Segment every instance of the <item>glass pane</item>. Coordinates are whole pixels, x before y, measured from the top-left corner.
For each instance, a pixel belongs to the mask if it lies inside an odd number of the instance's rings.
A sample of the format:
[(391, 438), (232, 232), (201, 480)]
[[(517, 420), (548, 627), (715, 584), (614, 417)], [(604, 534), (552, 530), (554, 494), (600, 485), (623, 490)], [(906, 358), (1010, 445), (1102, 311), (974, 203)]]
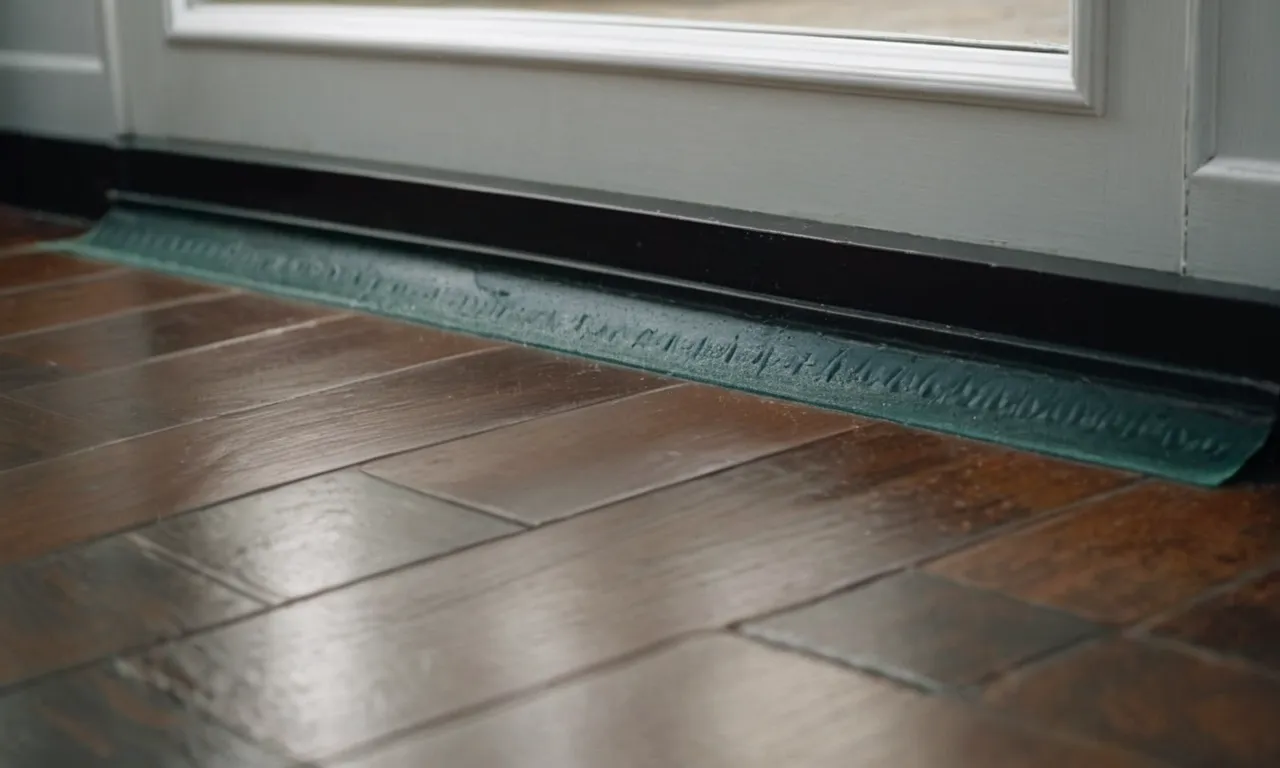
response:
[[(825, 33), (868, 34), (878, 36), (925, 37), (989, 43), (1067, 47), (1071, 0), (318, 0), (324, 4), (406, 6), (618, 15), (705, 23), (762, 25), (772, 27), (810, 28)], [(317, 0), (283, 0), (315, 4)], [(225, 2), (251, 2), (255, 0), (221, 0)]]

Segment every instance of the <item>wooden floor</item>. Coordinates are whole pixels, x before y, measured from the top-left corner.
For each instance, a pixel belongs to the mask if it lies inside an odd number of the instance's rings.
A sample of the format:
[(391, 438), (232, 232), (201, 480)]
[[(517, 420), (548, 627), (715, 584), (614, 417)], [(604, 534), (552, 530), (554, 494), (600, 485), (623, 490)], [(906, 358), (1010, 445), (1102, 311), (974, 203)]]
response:
[[(10, 248), (0, 270), (0, 766), (213, 766), (726, 768), (1280, 766), (1280, 490), (1256, 485), (1206, 492), (505, 345), (46, 254), (18, 255)], [(0, 249), (67, 230), (0, 212)]]

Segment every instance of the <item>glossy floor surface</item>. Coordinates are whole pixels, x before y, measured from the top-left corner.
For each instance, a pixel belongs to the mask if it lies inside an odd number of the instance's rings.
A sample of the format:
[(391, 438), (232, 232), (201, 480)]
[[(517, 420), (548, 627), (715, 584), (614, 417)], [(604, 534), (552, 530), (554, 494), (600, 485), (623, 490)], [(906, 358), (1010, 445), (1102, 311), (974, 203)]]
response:
[(1280, 491), (1264, 485), (1202, 491), (525, 349), (42, 253), (14, 253), (14, 243), (65, 234), (66, 229), (0, 211), (0, 581), (0, 766), (662, 767), (1017, 768), (1280, 766)]

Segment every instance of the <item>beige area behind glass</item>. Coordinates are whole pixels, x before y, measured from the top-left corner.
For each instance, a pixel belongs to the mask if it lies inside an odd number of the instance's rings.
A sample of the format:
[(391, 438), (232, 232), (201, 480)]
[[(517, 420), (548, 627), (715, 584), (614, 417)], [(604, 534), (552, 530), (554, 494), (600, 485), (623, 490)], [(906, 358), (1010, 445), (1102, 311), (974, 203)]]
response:
[[(865, 31), (895, 35), (916, 35), (1000, 42), (1067, 45), (1071, 0), (273, 0), (278, 2), (439, 7), (456, 7), (584, 13), (603, 13), (715, 22), (747, 23)], [(223, 2), (252, 2), (256, 0), (219, 0)]]

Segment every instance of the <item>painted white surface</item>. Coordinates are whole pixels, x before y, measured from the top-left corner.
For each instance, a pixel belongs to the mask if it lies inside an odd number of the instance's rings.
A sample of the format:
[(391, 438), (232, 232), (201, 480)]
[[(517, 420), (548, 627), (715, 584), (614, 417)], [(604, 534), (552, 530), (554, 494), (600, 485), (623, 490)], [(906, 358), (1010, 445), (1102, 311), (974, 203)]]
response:
[(306, 153), (323, 157), (474, 174), (713, 205), (822, 222), (1024, 249), (1170, 271), (1178, 270), (1182, 253), (1183, 170), (1187, 0), (1112, 0), (1107, 17), (1108, 110), (1100, 117), (899, 99), (545, 65), (533, 66), (401, 52), (376, 52), (165, 40), (163, 0), (138, 0), (119, 7), (133, 128), (140, 136)]
[[(175, 28), (184, 41), (166, 39), (164, 0), (5, 0), (0, 5), (0, 128), (105, 142), (129, 130), (133, 117), (143, 137), (314, 155), (338, 164), (389, 163), (430, 178), (454, 172), (724, 207), (821, 223), (1012, 247), (1280, 288), (1280, 104), (1270, 84), (1279, 68), (1280, 4), (1265, 0), (1112, 0), (1106, 17), (1093, 20), (1108, 30), (1099, 56), (1078, 48), (1076, 84), (1109, 74), (1108, 111), (1101, 117), (1047, 113), (1043, 76), (993, 86), (996, 100), (1012, 98), (1019, 108), (991, 108), (913, 98), (991, 101), (978, 58), (953, 66), (953, 79), (928, 72), (943, 60), (923, 55), (899, 59), (902, 79), (874, 82), (891, 59), (874, 57), (876, 43), (835, 83), (800, 68), (787, 88), (746, 84), (771, 65), (765, 53), (747, 51), (724, 72), (670, 65), (674, 49), (597, 50), (597, 70), (548, 56), (535, 65), (502, 63), (515, 44), (509, 39), (490, 52), (422, 47), (422, 38), (317, 40), (290, 39), (280, 26), (255, 42), (233, 28)], [(840, 92), (805, 91), (796, 84), (844, 89)], [(1042, 65), (1023, 59), (1023, 74)], [(898, 99), (867, 95), (877, 89)]]
[(1188, 208), (1188, 272), (1197, 276), (1237, 283), (1280, 289), (1280, 160), (1257, 161), (1220, 157), (1203, 166), (1192, 178)]
[(0, 51), (25, 51), (61, 54), (98, 55), (101, 49), (101, 39), (94, 6), (98, 0), (3, 0), (0, 4)]
[(1280, 3), (1273, 0), (1212, 0), (1220, 13), (1217, 147), (1221, 155), (1280, 159), (1280, 97), (1277, 92), (1276, 76), (1280, 71), (1280, 47), (1276, 44), (1280, 31)]
[(102, 4), (97, 0), (3, 0), (0, 4), (0, 129), (60, 137), (98, 141), (111, 141), (119, 131), (103, 31)]
[(1201, 34), (1193, 38), (1193, 51), (1201, 63), (1194, 86), (1198, 92), (1191, 123), (1194, 130), (1189, 139), (1195, 150), (1189, 169), (1185, 265), (1190, 275), (1280, 289), (1280, 102), (1275, 89), (1275, 74), (1280, 71), (1280, 49), (1275, 42), (1280, 26), (1280, 4), (1271, 0), (1200, 0)]
[(1070, 112), (1099, 113), (1101, 109), (1105, 0), (1082, 0), (1074, 6), (1072, 26), (1080, 43), (1069, 53), (895, 41), (806, 33), (800, 30), (768, 32), (746, 25), (712, 24), (614, 16), (423, 7), (252, 5), (169, 0), (169, 39), (173, 41), (264, 45), (279, 48), (327, 49), (365, 53), (552, 64), (582, 69), (611, 69), (680, 74), (714, 79), (991, 104), (1008, 104)]

